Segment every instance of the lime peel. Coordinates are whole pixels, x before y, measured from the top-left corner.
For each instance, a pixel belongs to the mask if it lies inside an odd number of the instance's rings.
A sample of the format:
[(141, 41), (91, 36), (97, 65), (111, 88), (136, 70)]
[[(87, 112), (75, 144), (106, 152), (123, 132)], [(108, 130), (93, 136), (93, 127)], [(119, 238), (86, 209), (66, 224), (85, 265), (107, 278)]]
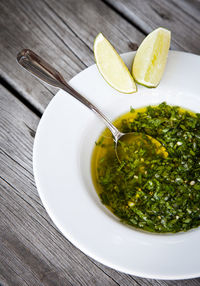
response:
[(108, 84), (115, 89), (122, 93), (133, 93), (137, 91), (137, 88), (133, 78), (127, 67), (117, 52), (107, 39), (104, 37), (102, 33), (99, 33), (96, 38), (94, 42), (94, 54), (97, 66), (99, 70), (99, 71)]
[(143, 41), (137, 51), (135, 57), (133, 61), (132, 70), (132, 74), (136, 82), (149, 87), (156, 87), (159, 83), (163, 75), (167, 59), (169, 49), (170, 45), (171, 36), (171, 32), (168, 30), (160, 27), (149, 34)]

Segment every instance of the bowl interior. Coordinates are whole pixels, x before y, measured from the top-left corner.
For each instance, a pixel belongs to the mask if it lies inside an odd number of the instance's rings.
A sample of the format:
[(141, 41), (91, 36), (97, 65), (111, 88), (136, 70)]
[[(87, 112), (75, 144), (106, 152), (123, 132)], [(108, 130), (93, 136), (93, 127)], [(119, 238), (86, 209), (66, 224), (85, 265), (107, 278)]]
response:
[[(99, 118), (73, 98), (60, 90), (46, 109), (38, 127), (34, 143), (33, 158), (34, 174), (38, 191), (44, 205), (51, 218), (59, 229), (70, 241), (84, 252), (98, 261), (115, 269), (131, 274), (148, 278), (177, 279), (196, 277), (200, 274), (199, 270), (200, 260), (197, 254), (200, 250), (199, 240), (200, 236), (200, 228), (186, 232), (170, 235), (157, 235), (136, 230), (123, 224), (102, 205), (92, 183), (91, 174), (91, 157), (95, 142), (105, 127)], [(96, 65), (92, 66), (79, 74), (70, 81), (71, 85), (79, 91), (99, 108), (112, 120), (129, 111), (130, 106), (137, 108), (149, 105), (155, 105), (165, 101), (169, 104), (181, 106), (200, 113), (200, 89), (198, 82), (200, 63), (200, 57), (184, 53), (170, 52), (165, 73), (159, 86), (155, 89), (150, 89), (140, 86), (137, 93), (128, 95), (118, 93), (105, 83), (98, 71)], [(135, 53), (128, 53), (122, 57), (130, 66)], [(188, 66), (193, 67), (188, 77)]]

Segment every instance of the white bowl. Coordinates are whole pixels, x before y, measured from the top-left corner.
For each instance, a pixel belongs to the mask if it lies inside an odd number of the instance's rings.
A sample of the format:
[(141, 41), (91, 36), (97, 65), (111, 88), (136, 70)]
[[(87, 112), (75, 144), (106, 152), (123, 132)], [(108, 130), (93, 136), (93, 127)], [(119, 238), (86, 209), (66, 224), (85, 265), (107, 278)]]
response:
[[(95, 141), (104, 128), (104, 124), (88, 109), (64, 91), (59, 91), (50, 103), (44, 113), (37, 129), (33, 152), (33, 167), (37, 188), (42, 201), (49, 215), (55, 224), (64, 235), (68, 239), (85, 253), (98, 261), (119, 271), (147, 278), (166, 279), (180, 279), (191, 278), (200, 276), (200, 228), (194, 229), (185, 233), (171, 234), (152, 234), (136, 230), (123, 224), (102, 205), (92, 183), (90, 166), (91, 156)], [(165, 101), (169, 104), (181, 106), (200, 113), (200, 87), (199, 83), (200, 65), (200, 57), (187, 53), (170, 51), (165, 73), (160, 84), (156, 89), (149, 89), (138, 85), (138, 93), (128, 95), (119, 93), (110, 87), (103, 79), (94, 65), (83, 71), (71, 80), (70, 84), (98, 107), (112, 120), (129, 110), (131, 106), (135, 108), (158, 103)], [(124, 60), (130, 68), (135, 53), (128, 53), (123, 55)]]

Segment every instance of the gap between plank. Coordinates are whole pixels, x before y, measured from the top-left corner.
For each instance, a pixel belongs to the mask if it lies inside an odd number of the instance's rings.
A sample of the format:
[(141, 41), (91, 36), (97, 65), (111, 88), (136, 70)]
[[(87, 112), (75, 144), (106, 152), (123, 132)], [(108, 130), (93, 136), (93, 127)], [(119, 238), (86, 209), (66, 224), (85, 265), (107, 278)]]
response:
[[(93, 49), (85, 42), (82, 39), (77, 33), (73, 30), (72, 29), (62, 17), (49, 5), (49, 3), (44, 0), (44, 2), (49, 9), (50, 9), (52, 13), (54, 13), (61, 22), (65, 25), (66, 25), (67, 29), (68, 29), (87, 47), (89, 51), (93, 53)], [(87, 68), (87, 66), (83, 61), (83, 63)], [(76, 53), (75, 55), (77, 56)]]
[(5, 79), (1, 76), (0, 77), (0, 84), (12, 94), (21, 102), (34, 113), (40, 118), (41, 118), (42, 114), (43, 113), (39, 110), (24, 97)]
[(134, 20), (133, 17), (128, 12), (124, 12), (122, 9), (121, 11), (117, 5), (116, 6), (111, 3), (111, 1), (107, 0), (101, 0), (102, 2), (114, 11), (125, 20), (130, 24), (133, 26), (143, 34), (144, 34), (146, 37), (149, 32), (149, 28), (147, 26), (147, 29), (144, 29), (144, 22), (135, 15), (135, 16)]

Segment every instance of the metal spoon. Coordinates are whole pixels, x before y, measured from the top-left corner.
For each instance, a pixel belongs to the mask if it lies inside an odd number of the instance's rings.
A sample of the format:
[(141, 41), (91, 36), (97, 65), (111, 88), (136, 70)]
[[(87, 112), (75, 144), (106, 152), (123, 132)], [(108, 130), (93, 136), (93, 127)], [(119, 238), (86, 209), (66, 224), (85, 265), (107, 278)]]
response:
[[(82, 103), (91, 110), (102, 119), (113, 135), (113, 139), (115, 143), (115, 148), (118, 159), (121, 161), (122, 152), (120, 147), (119, 140), (125, 142), (130, 142), (134, 140), (139, 139), (144, 140), (144, 134), (136, 133), (135, 132), (131, 133), (123, 133), (118, 130), (97, 107), (93, 105), (90, 101), (85, 98), (67, 83), (59, 72), (48, 63), (39, 56), (29, 49), (24, 49), (18, 53), (17, 58), (18, 63), (22, 66), (28, 71), (41, 80), (42, 80), (48, 84), (59, 88), (64, 90), (74, 97)], [(150, 136), (146, 135), (151, 141), (157, 149), (159, 147), (162, 156), (167, 157), (168, 153), (166, 152), (165, 148), (161, 146), (160, 142)]]

